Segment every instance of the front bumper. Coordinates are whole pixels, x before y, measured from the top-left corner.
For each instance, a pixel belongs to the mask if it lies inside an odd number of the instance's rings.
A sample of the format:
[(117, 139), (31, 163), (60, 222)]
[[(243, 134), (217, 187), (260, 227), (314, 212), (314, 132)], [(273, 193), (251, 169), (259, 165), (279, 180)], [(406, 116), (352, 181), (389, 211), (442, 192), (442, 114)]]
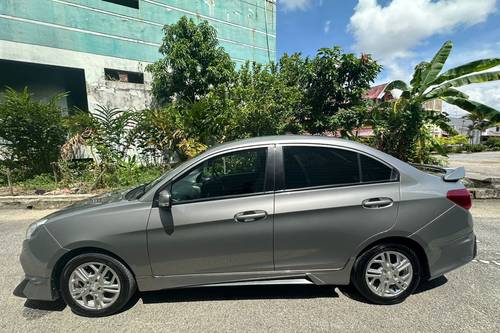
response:
[(52, 271), (57, 259), (61, 257), (67, 250), (63, 249), (49, 233), (45, 226), (40, 226), (31, 239), (23, 241), (23, 246), (20, 258), (21, 265), (25, 273), (25, 277), (21, 283), (14, 289), (14, 295), (36, 300), (45, 300), (50, 301), (58, 298), (58, 294), (56, 289), (52, 282)]

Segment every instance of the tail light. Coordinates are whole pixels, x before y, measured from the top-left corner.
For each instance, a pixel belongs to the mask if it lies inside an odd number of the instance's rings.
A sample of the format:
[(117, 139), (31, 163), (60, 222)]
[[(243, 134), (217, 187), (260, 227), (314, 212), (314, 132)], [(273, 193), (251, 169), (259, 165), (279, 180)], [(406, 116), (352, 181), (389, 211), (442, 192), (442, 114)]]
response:
[(451, 190), (447, 192), (447, 199), (448, 199), (458, 205), (465, 209), (470, 209), (472, 206), (471, 196), (469, 191), (466, 189), (458, 189), (454, 190)]

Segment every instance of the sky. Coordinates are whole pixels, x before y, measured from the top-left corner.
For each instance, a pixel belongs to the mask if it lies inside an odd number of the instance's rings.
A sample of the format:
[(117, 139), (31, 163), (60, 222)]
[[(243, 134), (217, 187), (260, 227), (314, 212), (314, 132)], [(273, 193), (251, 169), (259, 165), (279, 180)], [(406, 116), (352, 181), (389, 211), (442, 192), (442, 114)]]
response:
[[(500, 57), (500, 0), (277, 0), (277, 40), (278, 58), (284, 53), (298, 52), (308, 56), (314, 56), (319, 48), (339, 45), (346, 52), (370, 54), (384, 67), (374, 84), (400, 79), (409, 82), (415, 65), (425, 60), (429, 61), (444, 42), (451, 39), (455, 44), (444, 70), (471, 61), (484, 58)], [(460, 89), (473, 99), (500, 110), (500, 81), (482, 84), (471, 85)], [(459, 109), (447, 104), (445, 110), (455, 117), (463, 114)], [(493, 70), (500, 70), (499, 66)]]

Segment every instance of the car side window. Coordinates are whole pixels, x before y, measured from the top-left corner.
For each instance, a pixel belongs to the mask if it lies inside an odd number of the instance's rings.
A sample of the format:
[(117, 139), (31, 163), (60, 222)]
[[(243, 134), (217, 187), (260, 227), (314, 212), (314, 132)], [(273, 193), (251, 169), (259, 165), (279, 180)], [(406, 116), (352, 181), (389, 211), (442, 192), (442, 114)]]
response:
[(374, 182), (391, 181), (397, 179), (397, 172), (393, 169), (382, 163), (372, 158), (362, 154), (360, 154), (360, 162), (361, 166), (362, 182)]
[(265, 187), (267, 148), (254, 149), (234, 152), (214, 157), (202, 163), (190, 171), (181, 178), (173, 183), (171, 192), (173, 202), (178, 202), (212, 198), (250, 194), (264, 192)]
[(285, 146), (283, 150), (284, 173), (285, 179), (285, 189), (294, 189), (310, 187), (333, 185), (339, 185), (360, 183), (360, 176), (358, 158), (357, 153), (347, 150), (322, 147), (300, 146)]

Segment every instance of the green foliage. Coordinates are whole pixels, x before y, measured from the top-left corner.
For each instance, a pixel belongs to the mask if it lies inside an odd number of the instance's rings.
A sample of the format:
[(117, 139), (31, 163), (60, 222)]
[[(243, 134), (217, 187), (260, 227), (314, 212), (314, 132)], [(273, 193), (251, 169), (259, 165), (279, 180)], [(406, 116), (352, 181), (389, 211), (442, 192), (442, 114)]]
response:
[(234, 64), (223, 48), (219, 46), (215, 29), (206, 20), (197, 25), (192, 19), (188, 19), (184, 16), (175, 24), (167, 25), (163, 28), (164, 34), (163, 42), (159, 50), (164, 57), (153, 64), (149, 65), (146, 69), (153, 74), (152, 91), (158, 105), (165, 105), (174, 99), (186, 101), (192, 103), (209, 92), (215, 86), (225, 84), (231, 81), (234, 74)]
[(335, 130), (334, 125), (339, 126), (334, 117), (337, 112), (342, 109), (349, 109), (364, 104), (363, 94), (370, 86), (382, 68), (366, 54), (359, 58), (352, 54), (344, 54), (339, 47), (320, 49), (315, 57), (311, 59), (307, 58), (304, 60), (305, 72), (305, 81), (302, 86), (305, 93), (305, 103), (308, 107), (302, 113), (299, 121), (307, 132), (315, 134)]
[(57, 95), (45, 102), (35, 100), (27, 88), (21, 91), (16, 91), (7, 87), (0, 102), (0, 130), (1, 146), (5, 158), (3, 163), (11, 169), (16, 169), (18, 178), (23, 178), (53, 171), (52, 164), (59, 158), (59, 150), (65, 140), (66, 132), (63, 119), (63, 111), (59, 105), (60, 99), (64, 97), (64, 93)]
[(55, 182), (53, 174), (41, 174), (35, 176), (31, 178), (18, 183), (17, 185), (25, 189), (29, 190), (33, 190), (42, 189), (48, 191), (55, 190), (59, 188), (59, 184)]
[(488, 149), (487, 148), (485, 145), (479, 144), (466, 144), (465, 146), (464, 144), (464, 149), (468, 152), (482, 152)]
[(454, 131), (448, 124), (447, 115), (424, 110), (423, 105), (428, 100), (439, 99), (459, 107), (471, 113), (470, 117), (476, 120), (475, 125), (480, 124), (486, 125), (493, 121), (497, 121), (500, 113), (495, 109), (469, 99), (467, 95), (453, 88), (463, 86), (468, 84), (486, 82), (500, 79), (500, 72), (475, 73), (492, 68), (500, 64), (500, 59), (487, 59), (475, 61), (449, 70), (439, 75), (452, 49), (452, 42), (446, 42), (430, 62), (423, 62), (416, 66), (410, 86), (399, 80), (391, 82), (385, 89), (390, 90), (395, 88), (403, 90), (400, 98), (393, 101), (380, 103), (371, 108), (369, 119), (376, 136), (375, 143), (378, 148), (403, 160), (420, 163), (424, 163), (430, 159), (430, 154), (433, 149), (446, 156), (446, 149), (431, 134), (432, 128), (439, 128), (453, 135)]
[(453, 135), (455, 136), (445, 137), (440, 137), (437, 139), (441, 145), (464, 145), (469, 143), (469, 139), (467, 136), (463, 135)]
[(496, 151), (500, 150), (500, 137), (489, 137), (485, 143), (486, 146), (491, 150), (496, 150)]

